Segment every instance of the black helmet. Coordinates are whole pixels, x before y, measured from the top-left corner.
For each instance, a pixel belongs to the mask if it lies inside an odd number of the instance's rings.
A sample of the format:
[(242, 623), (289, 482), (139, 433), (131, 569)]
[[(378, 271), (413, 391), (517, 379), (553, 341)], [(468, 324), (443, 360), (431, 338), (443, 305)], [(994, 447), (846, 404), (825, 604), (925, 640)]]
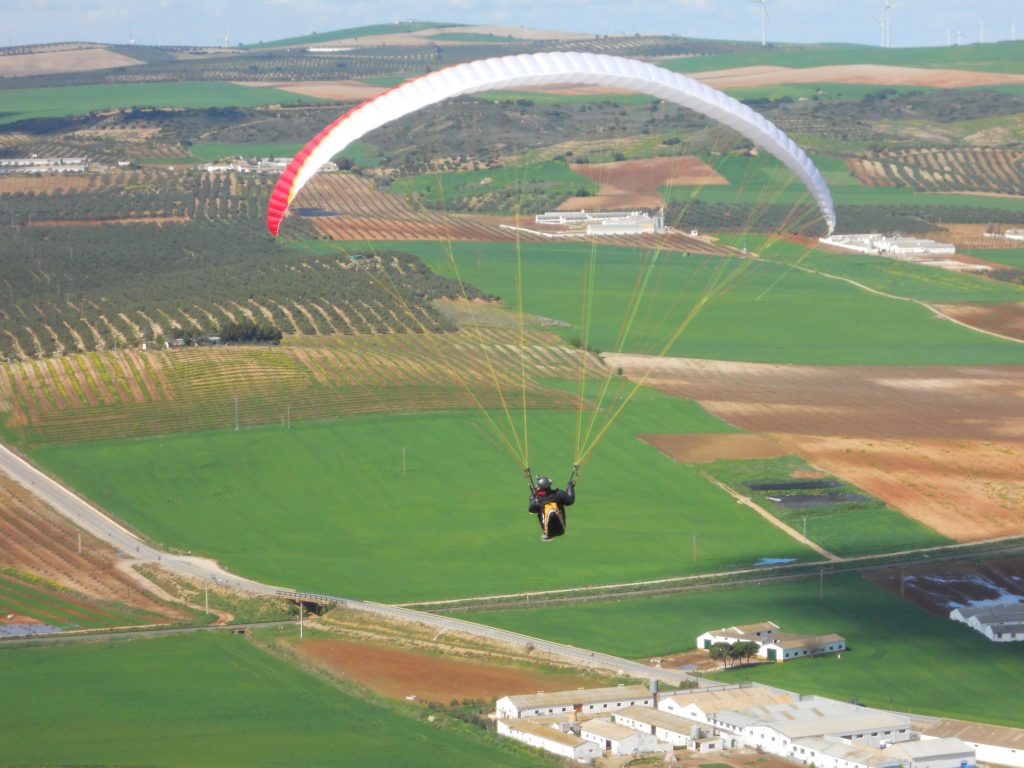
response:
[(543, 476), (539, 476), (536, 481), (536, 486), (538, 490), (543, 490), (545, 491), (551, 489), (552, 485), (552, 481), (549, 477)]

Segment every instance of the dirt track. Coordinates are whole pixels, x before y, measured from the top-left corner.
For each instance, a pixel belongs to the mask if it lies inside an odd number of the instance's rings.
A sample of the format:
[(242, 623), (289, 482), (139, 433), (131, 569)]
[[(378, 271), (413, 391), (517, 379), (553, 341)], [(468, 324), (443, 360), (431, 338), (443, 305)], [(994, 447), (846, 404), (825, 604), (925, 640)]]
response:
[[(969, 541), (1024, 532), (1024, 396), (1024, 366), (961, 367), (844, 367), (792, 366), (661, 358), (647, 382), (669, 393), (697, 400), (710, 412), (747, 431), (765, 435), (816, 466), (845, 479), (955, 540)], [(636, 377), (646, 371), (652, 361), (638, 356), (604, 355), (607, 362)]]

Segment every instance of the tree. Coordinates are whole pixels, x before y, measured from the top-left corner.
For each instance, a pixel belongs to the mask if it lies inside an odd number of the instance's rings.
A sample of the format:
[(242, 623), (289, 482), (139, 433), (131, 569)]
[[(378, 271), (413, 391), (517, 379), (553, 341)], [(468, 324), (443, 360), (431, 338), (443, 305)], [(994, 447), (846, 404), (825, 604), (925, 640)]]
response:
[(730, 666), (732, 647), (729, 643), (720, 642), (712, 645), (708, 650), (710, 658), (715, 661), (722, 661), (727, 669)]
[(733, 644), (730, 650), (730, 655), (733, 660), (737, 662), (742, 659), (744, 664), (749, 663), (752, 656), (756, 655), (760, 647), (758, 643), (751, 641), (742, 641)]

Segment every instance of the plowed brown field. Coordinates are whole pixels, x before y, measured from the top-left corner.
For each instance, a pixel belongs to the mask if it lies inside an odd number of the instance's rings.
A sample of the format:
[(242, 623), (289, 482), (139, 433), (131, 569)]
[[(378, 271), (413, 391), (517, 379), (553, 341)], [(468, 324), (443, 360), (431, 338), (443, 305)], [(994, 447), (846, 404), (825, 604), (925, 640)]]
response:
[(305, 641), (297, 648), (312, 661), (334, 673), (366, 686), (385, 696), (396, 698), (414, 696), (421, 700), (447, 703), (453, 699), (491, 699), (511, 694), (544, 690), (570, 690), (594, 684), (592, 679), (570, 674), (558, 674), (434, 655), (392, 647), (384, 647), (342, 640), (316, 639)]
[(51, 50), (45, 52), (0, 56), (0, 77), (16, 77), (85, 71), (118, 67), (124, 67), (141, 64), (139, 60), (101, 48), (85, 48), (72, 50)]
[(82, 548), (78, 550), (79, 530), (6, 475), (0, 473), (0, 564), (47, 579), (88, 598), (101, 601), (111, 601), (170, 617), (185, 617), (184, 613), (159, 601), (142, 589), (137, 581), (116, 566), (120, 559), (114, 549), (85, 533), (81, 534)]
[(678, 157), (653, 158), (600, 164), (577, 164), (571, 166), (573, 170), (600, 184), (597, 195), (586, 198), (570, 198), (560, 206), (559, 210), (577, 210), (581, 208), (605, 210), (630, 210), (636, 208), (658, 208), (665, 204), (657, 190), (658, 186), (685, 185), (728, 185), (728, 181), (699, 158), (690, 156)]
[[(1024, 379), (1024, 366), (956, 367), (846, 367), (790, 366), (662, 358), (647, 382), (664, 391), (696, 400), (712, 413), (749, 432), (762, 433), (814, 465), (847, 480), (950, 538), (966, 541), (1024, 533)], [(605, 355), (606, 362), (632, 376), (642, 375), (651, 364), (651, 359), (627, 355)]]
[[(544, 235), (506, 229), (501, 225), (533, 228), (532, 218), (524, 221), (508, 217), (462, 214), (449, 214), (413, 209), (402, 196), (379, 191), (371, 180), (350, 174), (324, 174), (315, 176), (292, 207), (293, 215), (303, 208), (317, 208), (337, 215), (317, 216), (309, 219), (319, 234), (338, 240), (382, 240), (389, 241), (416, 240), (510, 242), (551, 242)], [(605, 244), (654, 248), (703, 254), (726, 255), (731, 251), (722, 246), (675, 232), (661, 235), (599, 237), (599, 241)], [(595, 207), (591, 197), (586, 207)]]
[(955, 320), (977, 328), (1024, 341), (1024, 302), (1011, 302), (1009, 303), (995, 303), (936, 305), (936, 309)]

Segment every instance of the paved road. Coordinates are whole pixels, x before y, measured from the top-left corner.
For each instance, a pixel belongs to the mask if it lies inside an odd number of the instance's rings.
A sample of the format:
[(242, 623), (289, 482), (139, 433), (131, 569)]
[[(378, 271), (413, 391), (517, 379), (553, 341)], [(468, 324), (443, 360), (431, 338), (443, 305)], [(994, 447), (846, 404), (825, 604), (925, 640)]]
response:
[(79, 527), (120, 550), (133, 559), (151, 562), (169, 570), (194, 578), (211, 580), (224, 587), (264, 595), (334, 604), (350, 609), (367, 611), (383, 617), (416, 622), (534, 649), (557, 656), (581, 666), (608, 669), (633, 677), (658, 679), (675, 684), (695, 680), (682, 671), (656, 668), (616, 657), (449, 617), (420, 612), (411, 609), (323, 594), (305, 593), (283, 587), (264, 584), (232, 574), (212, 560), (168, 553), (150, 546), (134, 533), (47, 475), (6, 447), (0, 444), (0, 469)]

